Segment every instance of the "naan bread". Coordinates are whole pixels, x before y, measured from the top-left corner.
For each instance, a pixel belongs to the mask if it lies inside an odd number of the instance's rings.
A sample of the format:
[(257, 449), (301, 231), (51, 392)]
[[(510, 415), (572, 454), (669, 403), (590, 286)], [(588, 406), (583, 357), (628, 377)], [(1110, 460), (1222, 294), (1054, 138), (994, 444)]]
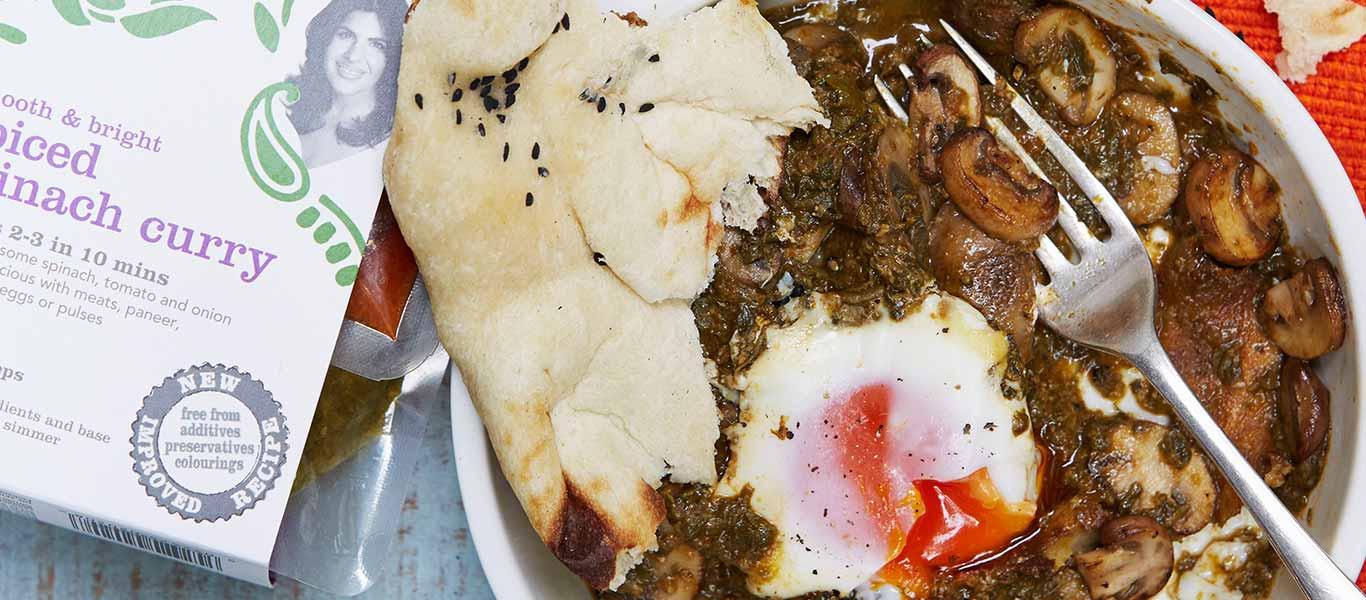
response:
[(1329, 53), (1345, 49), (1366, 35), (1366, 8), (1349, 0), (1266, 0), (1267, 11), (1278, 15), (1283, 50), (1275, 59), (1277, 70), (1284, 79), (1294, 82), (1302, 82), (1315, 73), (1318, 63)]
[[(741, 210), (752, 221), (763, 208), (754, 187), (776, 176), (780, 164), (776, 138), (823, 120), (808, 84), (797, 75), (779, 35), (760, 17), (753, 0), (727, 0), (682, 19), (640, 28), (595, 10), (592, 0), (564, 0), (564, 12), (551, 15), (528, 2), (499, 3), (497, 12), (458, 0), (424, 0), (414, 10), (405, 37), (395, 125), (385, 166), (393, 210), (427, 281), (443, 342), (457, 363), (484, 422), (504, 471), (540, 537), (563, 562), (595, 588), (615, 588), (644, 553), (654, 548), (664, 508), (655, 489), (667, 475), (674, 482), (715, 483), (714, 451), (718, 419), (689, 302), (707, 285), (722, 231), (721, 197)], [(461, 17), (530, 25), (516, 33), (458, 21)], [(478, 43), (452, 41), (446, 27), (485, 32)], [(494, 75), (486, 102), (470, 80)], [(507, 55), (504, 46), (524, 43), (535, 40), (525, 55)]]

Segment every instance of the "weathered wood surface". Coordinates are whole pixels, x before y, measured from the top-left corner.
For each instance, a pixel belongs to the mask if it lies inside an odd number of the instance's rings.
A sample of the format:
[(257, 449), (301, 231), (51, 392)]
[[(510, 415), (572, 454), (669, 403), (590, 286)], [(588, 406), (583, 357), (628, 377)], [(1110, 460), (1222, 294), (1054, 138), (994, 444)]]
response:
[[(257, 600), (271, 598), (318, 599), (334, 597), (290, 582), (270, 591), (156, 557), (0, 512), (0, 599), (205, 599), (224, 598)], [(401, 519), (401, 527), (385, 574), (362, 599), (448, 599), (493, 600), (474, 550), (459, 493), (450, 439), (449, 412), (444, 394), (429, 426), (414, 482), (410, 484)]]

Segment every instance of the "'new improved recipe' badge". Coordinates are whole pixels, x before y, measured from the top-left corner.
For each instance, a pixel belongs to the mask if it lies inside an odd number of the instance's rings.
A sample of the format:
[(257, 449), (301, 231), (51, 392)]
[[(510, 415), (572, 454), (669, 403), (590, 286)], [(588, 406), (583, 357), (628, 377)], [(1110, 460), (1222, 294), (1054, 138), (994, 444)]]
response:
[(205, 364), (180, 371), (166, 379), (147, 396), (132, 426), (133, 468), (150, 497), (173, 514), (199, 522), (226, 520), (251, 508), (273, 488), (286, 457), (288, 432), (280, 406), (261, 382), (235, 368)]

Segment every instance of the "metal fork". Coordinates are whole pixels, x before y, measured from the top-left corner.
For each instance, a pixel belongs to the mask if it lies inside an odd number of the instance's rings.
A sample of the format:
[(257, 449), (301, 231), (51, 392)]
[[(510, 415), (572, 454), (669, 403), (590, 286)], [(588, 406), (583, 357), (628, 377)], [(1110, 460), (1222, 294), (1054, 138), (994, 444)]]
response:
[[(1093, 203), (1111, 231), (1108, 240), (1099, 240), (1077, 217), (1070, 205), (1060, 199), (1058, 224), (1069, 239), (1079, 262), (1073, 263), (1047, 236), (1041, 236), (1035, 254), (1050, 275), (1051, 283), (1037, 287), (1040, 315), (1046, 324), (1060, 334), (1085, 345), (1121, 356), (1131, 362), (1168, 401), (1174, 412), (1234, 488), (1304, 593), (1313, 600), (1362, 597), (1351, 580), (1339, 569), (1274, 494), (1203, 407), (1181, 377), (1161, 345), (1154, 326), (1155, 280), (1152, 264), (1139, 235), (1111, 194), (1053, 129), (949, 23), (941, 20), (941, 24), (964, 54), (988, 80), (1011, 95), (1011, 107)], [(999, 139), (1041, 177), (1037, 165), (1003, 124), (991, 118), (987, 123)], [(879, 77), (875, 85), (894, 115), (905, 120), (907, 112)], [(912, 72), (904, 65), (897, 65), (908, 81)]]

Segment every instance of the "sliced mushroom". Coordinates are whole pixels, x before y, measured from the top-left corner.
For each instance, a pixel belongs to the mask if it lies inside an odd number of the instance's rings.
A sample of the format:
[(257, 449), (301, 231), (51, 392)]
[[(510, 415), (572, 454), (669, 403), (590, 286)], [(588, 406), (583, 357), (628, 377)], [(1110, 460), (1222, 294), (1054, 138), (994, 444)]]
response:
[(909, 124), (911, 129), (916, 132), (916, 162), (920, 177), (925, 181), (936, 182), (941, 179), (939, 160), (940, 153), (945, 142), (951, 134), (948, 111), (940, 93), (924, 79), (917, 79), (910, 89), (910, 101), (908, 106)]
[(1192, 167), (1187, 185), (1185, 198), (1188, 211), (1198, 230), (1202, 246), (1213, 258), (1231, 266), (1244, 266), (1257, 262), (1275, 249), (1281, 229), (1280, 219), (1279, 187), (1264, 168), (1249, 156), (1230, 147), (1199, 161)]
[(1211, 521), (1217, 497), (1214, 481), (1203, 458), (1191, 448), (1188, 440), (1180, 432), (1163, 426), (1141, 421), (1126, 421), (1115, 425), (1099, 441), (1105, 447), (1092, 453), (1087, 462), (1088, 473), (1106, 485), (1114, 503), (1126, 512), (1139, 512), (1150, 515), (1180, 534), (1189, 534), (1199, 530)]
[(965, 57), (953, 47), (945, 44), (938, 44), (925, 51), (917, 60), (916, 65), (929, 83), (934, 86), (942, 97), (944, 106), (951, 119), (955, 121), (954, 125), (960, 127), (978, 127), (981, 121), (980, 93), (977, 75)]
[(1335, 270), (1326, 259), (1320, 258), (1307, 262), (1299, 273), (1267, 290), (1259, 314), (1261, 322), (1268, 335), (1282, 351), (1291, 356), (1306, 360), (1319, 357), (1340, 347), (1346, 335), (1348, 315)]
[(1029, 359), (1037, 313), (1035, 287), (1039, 276), (1037, 263), (1028, 249), (993, 238), (974, 225), (953, 206), (947, 204), (940, 209), (931, 226), (929, 236), (929, 252), (932, 271), (941, 289), (966, 301), (982, 312), (992, 326), (1006, 333), (1025, 359)]
[(1128, 189), (1116, 199), (1131, 221), (1138, 225), (1149, 224), (1163, 217), (1180, 193), (1181, 147), (1174, 121), (1167, 107), (1154, 97), (1136, 92), (1123, 92), (1110, 101), (1110, 112), (1120, 125), (1119, 131), (1124, 141), (1134, 149), (1136, 164), (1131, 164), (1127, 171), (1133, 174)]
[(1199, 161), (1191, 168), (1185, 192), (1186, 208), (1198, 230), (1202, 248), (1215, 259), (1230, 266), (1246, 266), (1261, 260), (1275, 249), (1280, 233), (1280, 215), (1279, 188), (1262, 166), (1242, 152), (1232, 149), (1226, 149)]
[(1280, 374), (1279, 403), (1280, 414), (1288, 435), (1294, 445), (1294, 456), (1297, 461), (1303, 461), (1318, 451), (1326, 442), (1330, 424), (1329, 407), (1330, 393), (1308, 363), (1294, 358), (1289, 358), (1283, 362)]
[(1031, 19), (1022, 23), (1016, 33), (1014, 53), (1017, 60), (1034, 70), (1039, 88), (1060, 108), (1062, 117), (1072, 125), (1088, 125), (1094, 122), (1115, 92), (1117, 65), (1108, 40), (1089, 17), (1077, 9), (1057, 6), (1047, 8)]
[(901, 215), (893, 197), (889, 194), (876, 155), (871, 160), (861, 148), (856, 147), (846, 153), (842, 161), (836, 202), (840, 224), (868, 233), (877, 233), (900, 221)]
[(994, 137), (984, 129), (972, 128), (957, 135), (947, 143), (939, 159), (945, 188), (952, 202), (976, 225), (991, 236), (1004, 241), (1032, 240), (1050, 229), (1056, 221), (1058, 210), (1058, 196), (1053, 186), (1032, 174), (1016, 156), (999, 146)]
[(1101, 528), (1101, 547), (1075, 556), (1075, 566), (1082, 576), (1094, 600), (1135, 600), (1151, 597), (1164, 588), (1170, 577), (1175, 563), (1172, 539), (1165, 529), (1151, 518), (1142, 516), (1125, 516), (1108, 521)]
[(921, 174), (928, 181), (938, 181), (940, 177), (938, 155), (944, 143), (953, 133), (967, 127), (978, 127), (981, 122), (981, 103), (977, 76), (965, 58), (953, 47), (941, 43), (922, 53), (916, 62), (919, 73), (910, 91), (911, 126), (918, 132), (919, 146), (918, 151)]
[(916, 159), (914, 155), (915, 147), (907, 128), (894, 124), (886, 127), (879, 136), (877, 148), (877, 160), (888, 183), (896, 182), (906, 186), (916, 181), (911, 170)]

